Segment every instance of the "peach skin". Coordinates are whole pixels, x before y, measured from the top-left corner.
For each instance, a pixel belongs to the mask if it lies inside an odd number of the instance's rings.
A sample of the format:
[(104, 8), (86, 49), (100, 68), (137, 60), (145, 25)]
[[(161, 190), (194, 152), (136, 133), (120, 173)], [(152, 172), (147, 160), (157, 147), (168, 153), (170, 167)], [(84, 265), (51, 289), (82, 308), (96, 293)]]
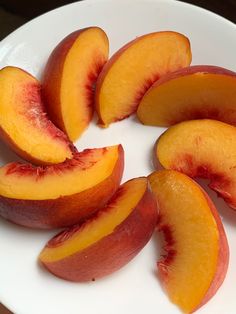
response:
[(68, 158), (72, 158), (74, 149), (64, 133), (55, 126), (47, 117), (44, 106), (42, 102), (40, 90), (41, 86), (38, 80), (20, 68), (8, 66), (0, 70), (0, 138), (8, 145), (21, 157), (36, 164), (50, 164), (63, 162)]
[(40, 262), (52, 273), (57, 276), (67, 280), (81, 282), (94, 280), (110, 274), (124, 266), (126, 264), (139, 253), (149, 240), (155, 228), (158, 214), (156, 201), (153, 196), (146, 178), (135, 178), (123, 184), (105, 207), (99, 211), (97, 215), (83, 224), (68, 229), (60, 233), (50, 240), (42, 251), (39, 257)]
[(94, 89), (97, 77), (108, 58), (109, 48), (109, 44), (108, 39), (104, 31), (98, 27), (89, 27), (73, 32), (65, 38), (55, 47), (48, 60), (43, 74), (42, 83), (43, 87), (42, 91), (49, 115), (52, 121), (67, 134), (71, 141), (78, 139), (89, 124), (93, 116)]
[(171, 127), (164, 133), (161, 136), (157, 142), (155, 150), (156, 157), (164, 168), (176, 170), (186, 174), (193, 178), (198, 177), (210, 179), (209, 187), (216, 191), (218, 195), (222, 197), (232, 208), (236, 209), (236, 156), (234, 151), (236, 146), (236, 127), (219, 121), (205, 119), (199, 120), (184, 121)]
[(99, 124), (104, 127), (108, 127), (110, 123), (124, 119), (136, 111), (138, 105), (142, 97), (150, 86), (158, 79), (167, 73), (175, 71), (179, 69), (190, 65), (191, 61), (191, 52), (189, 40), (183, 35), (179, 33), (168, 31), (156, 32), (141, 36), (130, 42), (115, 53), (106, 64), (99, 76), (97, 83), (95, 99), (96, 103), (96, 108), (99, 118)]
[(166, 243), (164, 247), (165, 254), (158, 263), (158, 271), (160, 279), (171, 301), (180, 307), (184, 313), (191, 313), (195, 311), (207, 302), (213, 297), (223, 282), (227, 271), (229, 259), (229, 250), (227, 240), (224, 229), (217, 211), (211, 200), (198, 184), (184, 174), (171, 170), (164, 170), (152, 173), (149, 178), (152, 189), (160, 208), (160, 214), (158, 224), (158, 230), (163, 233), (164, 237)]
[(137, 115), (140, 121), (145, 125), (162, 126), (167, 126), (175, 124), (185, 120), (201, 119), (206, 118), (218, 120), (231, 124), (236, 125), (236, 73), (223, 68), (215, 66), (200, 65), (198, 66), (187, 67), (173, 73), (167, 74), (151, 86), (142, 99), (137, 110)]
[(124, 162), (124, 153), (121, 145), (117, 145), (98, 149), (88, 149), (74, 155), (74, 158), (66, 161), (60, 164), (42, 167), (34, 167), (28, 164), (14, 163), (9, 164), (0, 168), (0, 215), (5, 218), (15, 223), (32, 228), (54, 228), (70, 226), (80, 222), (91, 215), (97, 210), (105, 205), (115, 192), (119, 186), (123, 172)]

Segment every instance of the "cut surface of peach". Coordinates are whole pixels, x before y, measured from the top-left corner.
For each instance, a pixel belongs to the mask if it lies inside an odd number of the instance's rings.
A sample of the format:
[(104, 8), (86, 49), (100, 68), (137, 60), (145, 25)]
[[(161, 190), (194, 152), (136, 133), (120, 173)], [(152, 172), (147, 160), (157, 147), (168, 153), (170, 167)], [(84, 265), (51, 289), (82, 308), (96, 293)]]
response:
[(43, 167), (33, 167), (28, 164), (15, 163), (9, 164), (0, 168), (0, 214), (4, 217), (16, 223), (31, 227), (47, 228), (54, 227), (60, 227), (71, 225), (77, 223), (82, 219), (90, 215), (98, 208), (103, 206), (110, 198), (119, 186), (123, 171), (124, 162), (123, 149), (121, 145), (97, 149), (89, 149), (79, 153), (75, 154), (73, 159), (68, 160), (60, 164)]
[(137, 178), (124, 183), (105, 207), (99, 211), (97, 215), (80, 226), (76, 226), (61, 233), (48, 242), (46, 246), (40, 254), (40, 260), (49, 271), (62, 278), (74, 281), (82, 281), (93, 280), (109, 274), (123, 266), (137, 254), (144, 246), (150, 238), (154, 230), (157, 219), (157, 208), (155, 200), (149, 188), (147, 178)]
[(45, 164), (58, 163), (62, 162), (67, 158), (72, 158), (71, 145), (64, 133), (60, 130), (50, 121), (46, 115), (42, 101), (40, 92), (41, 86), (37, 79), (26, 72), (16, 67), (4, 67), (0, 72), (0, 136), (15, 152), (23, 158), (34, 163)]
[(156, 32), (141, 36), (127, 44), (114, 54), (106, 64), (99, 76), (96, 89), (96, 108), (99, 118), (99, 123), (106, 128), (111, 123), (123, 119), (136, 111), (139, 101), (150, 86), (159, 78), (166, 73), (174, 71), (187, 66), (191, 63), (191, 53), (189, 40), (184, 35), (174, 32), (165, 31), (167, 32)]
[(203, 65), (197, 66), (187, 67), (178, 71), (166, 75), (156, 82), (152, 86), (143, 97), (139, 105), (137, 112), (137, 116), (142, 123), (147, 125), (168, 126), (185, 120), (189, 120), (206, 118), (219, 120), (236, 125), (236, 73), (220, 67)]
[(104, 31), (98, 27), (90, 27), (73, 32), (61, 41), (52, 52), (47, 62), (42, 81), (43, 87), (43, 95), (47, 105), (47, 109), (50, 117), (55, 124), (67, 134), (72, 141), (76, 140), (88, 126), (93, 114), (93, 94), (94, 87), (97, 77), (103, 66), (107, 60), (109, 51), (109, 44), (108, 39)]
[(236, 141), (236, 127), (219, 121), (213, 120), (202, 120), (195, 120), (182, 122), (171, 127), (158, 139), (155, 151), (156, 157), (164, 168), (177, 170), (186, 174), (192, 177), (199, 177), (206, 178), (210, 180), (209, 186), (219, 194), (232, 208), (236, 209), (236, 157), (235, 153)]
[(227, 241), (221, 220), (212, 202), (204, 191), (191, 179), (185, 175), (175, 171), (169, 170), (153, 172), (149, 177), (149, 179), (152, 189), (159, 205), (160, 212), (160, 216), (158, 224), (158, 230), (163, 232), (166, 243), (164, 247), (165, 254), (158, 263), (158, 267), (160, 278), (172, 302), (176, 304), (186, 313), (191, 313), (204, 304), (214, 295), (224, 280), (228, 265), (229, 254)]

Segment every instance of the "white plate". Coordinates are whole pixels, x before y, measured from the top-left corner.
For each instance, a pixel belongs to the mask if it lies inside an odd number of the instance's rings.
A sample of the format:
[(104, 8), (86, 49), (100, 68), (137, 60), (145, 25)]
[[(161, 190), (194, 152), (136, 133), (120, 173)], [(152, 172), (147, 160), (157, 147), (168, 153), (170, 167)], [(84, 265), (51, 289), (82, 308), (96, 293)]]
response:
[[(202, 9), (183, 3), (171, 0), (162, 1), (154, 0), (88, 0), (59, 8), (28, 23), (10, 35), (0, 43), (0, 67), (11, 65), (19, 66), (39, 77), (46, 60), (53, 47), (67, 34), (77, 29), (93, 25), (101, 26), (109, 35), (112, 53), (126, 42), (135, 37), (149, 32), (163, 30), (174, 30), (185, 34), (191, 39), (194, 64), (214, 64), (236, 70), (236, 25), (216, 15)], [(40, 250), (55, 231), (34, 231), (17, 226), (0, 219), (0, 300), (15, 313), (20, 314), (132, 314), (180, 313), (178, 309), (169, 302), (156, 277), (156, 262), (159, 252), (154, 238), (135, 259), (120, 271), (102, 280), (85, 284), (70, 283), (56, 278), (39, 267), (36, 261)], [(135, 117), (115, 124), (103, 131), (93, 124), (77, 143), (78, 148), (98, 147), (121, 142), (124, 146), (126, 155), (126, 163), (123, 181), (130, 178), (150, 173), (153, 168), (151, 162), (151, 150), (156, 139), (164, 129), (144, 126), (136, 122)], [(236, 312), (235, 284), (236, 272), (236, 234), (235, 230), (236, 216), (222, 202), (217, 201), (222, 214), (231, 249), (230, 267), (225, 282), (216, 295), (199, 313), (212, 314), (223, 313), (232, 314)], [(16, 159), (15, 155), (1, 145), (1, 163)]]

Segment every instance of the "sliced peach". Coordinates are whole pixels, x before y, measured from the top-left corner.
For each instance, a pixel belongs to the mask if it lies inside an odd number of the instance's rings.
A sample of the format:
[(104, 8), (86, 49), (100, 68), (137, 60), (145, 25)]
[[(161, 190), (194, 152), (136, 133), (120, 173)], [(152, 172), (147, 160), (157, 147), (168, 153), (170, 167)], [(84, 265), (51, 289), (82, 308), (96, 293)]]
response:
[(43, 164), (59, 163), (72, 156), (71, 145), (65, 134), (54, 125), (48, 118), (45, 112), (41, 97), (40, 91), (41, 87), (39, 82), (32, 76), (28, 73), (16, 67), (7, 66), (0, 71), (0, 136), (19, 156), (34, 163)]
[(39, 259), (48, 270), (57, 276), (72, 281), (88, 281), (96, 279), (112, 273), (120, 268), (130, 261), (146, 244), (149, 240), (154, 230), (157, 220), (157, 206), (154, 198), (149, 188), (148, 182), (146, 178), (136, 178), (127, 182), (120, 187), (117, 192), (105, 207), (99, 211), (96, 217), (87, 221), (81, 226), (76, 226), (62, 232), (52, 239), (48, 243), (41, 253)]
[(229, 251), (226, 236), (220, 218), (214, 205), (207, 195), (194, 181), (183, 174), (170, 170), (164, 170), (150, 174), (149, 179), (152, 189), (160, 208), (160, 216), (158, 224), (159, 231), (163, 232), (166, 243), (164, 247), (166, 254), (158, 263), (158, 267), (160, 278), (172, 302), (176, 304), (186, 313), (191, 313), (204, 304), (215, 294), (223, 282), (227, 271), (229, 258)]
[(192, 177), (200, 177), (210, 179), (209, 186), (219, 194), (232, 208), (236, 209), (236, 156), (235, 152), (236, 142), (236, 129), (235, 127), (219, 121), (218, 120), (195, 120), (183, 122), (169, 128), (159, 139), (156, 146), (155, 153), (161, 164), (164, 168), (177, 170), (186, 174)]
[(137, 112), (137, 116), (142, 123), (147, 125), (168, 126), (185, 120), (189, 120), (207, 118), (219, 120), (236, 125), (236, 73), (230, 71), (226, 69), (215, 66), (203, 66), (196, 66), (188, 67), (162, 77), (149, 89), (140, 102)]
[(49, 115), (52, 121), (67, 134), (72, 141), (76, 140), (88, 126), (93, 114), (93, 93), (94, 87), (97, 77), (103, 66), (107, 60), (109, 51), (109, 44), (108, 39), (103, 30), (98, 27), (91, 27), (79, 30), (72, 33), (65, 38), (58, 44), (49, 57), (43, 76), (42, 82), (43, 86), (43, 95), (46, 102)]
[(99, 123), (106, 128), (111, 123), (115, 121), (121, 120), (135, 112), (142, 96), (152, 84), (163, 75), (169, 72), (172, 72), (187, 66), (191, 63), (191, 53), (189, 40), (181, 34), (174, 32), (167, 31), (165, 32), (157, 32), (148, 34), (141, 36), (127, 44), (114, 54), (104, 67), (98, 79), (96, 91), (96, 107), (99, 118)]
[(0, 168), (0, 215), (5, 218), (18, 224), (34, 228), (52, 228), (70, 226), (77, 223), (91, 215), (98, 209), (106, 204), (118, 188), (122, 177), (124, 160), (123, 149), (121, 145), (97, 149), (89, 149), (74, 155), (74, 158), (63, 163), (55, 165), (43, 167), (33, 167), (28, 164), (12, 163)]

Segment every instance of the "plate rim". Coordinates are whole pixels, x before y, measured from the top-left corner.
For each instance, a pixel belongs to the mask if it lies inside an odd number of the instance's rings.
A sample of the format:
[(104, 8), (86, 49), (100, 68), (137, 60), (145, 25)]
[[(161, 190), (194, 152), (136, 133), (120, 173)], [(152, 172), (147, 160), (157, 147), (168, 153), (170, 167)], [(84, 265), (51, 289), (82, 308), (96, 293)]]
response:
[[(47, 12), (43, 13), (28, 21), (13, 31), (5, 37), (0, 41), (0, 49), (3, 43), (5, 45), (5, 41), (9, 41), (13, 37), (17, 35), (17, 33), (23, 30), (29, 26), (30, 24), (35, 23), (42, 18), (51, 14), (54, 14), (55, 12), (63, 10), (68, 7), (71, 7), (79, 5), (86, 5), (83, 3), (87, 3), (92, 4), (100, 2), (101, 3), (106, 3), (117, 2), (117, 0), (80, 0), (82, 1), (78, 1), (60, 6)], [(171, 3), (178, 6), (178, 5), (191, 7), (191, 8), (207, 14), (209, 14), (219, 19), (223, 22), (228, 23), (228, 24), (236, 29), (236, 23), (235, 23), (220, 15), (214, 12), (194, 4), (188, 3), (184, 1), (174, 0), (119, 0), (119, 3), (123, 3), (127, 5), (127, 1), (131, 3), (129, 4), (149, 2), (154, 3)]]

